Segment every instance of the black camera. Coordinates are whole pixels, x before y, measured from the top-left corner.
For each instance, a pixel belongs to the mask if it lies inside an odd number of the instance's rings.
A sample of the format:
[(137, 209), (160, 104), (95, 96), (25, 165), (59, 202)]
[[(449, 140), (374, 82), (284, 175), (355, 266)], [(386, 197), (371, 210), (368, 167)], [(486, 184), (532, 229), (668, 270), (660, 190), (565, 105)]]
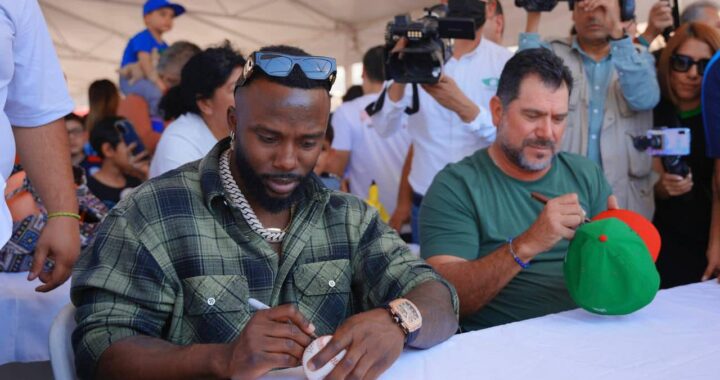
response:
[[(552, 11), (560, 0), (515, 0), (515, 5), (518, 7), (523, 8), (530, 12), (548, 12)], [(635, 18), (635, 0), (619, 0), (621, 21), (628, 21)], [(562, 0), (568, 2), (570, 10), (574, 10), (575, 3), (583, 0)]]
[(515, 0), (515, 5), (520, 8), (523, 8), (529, 12), (549, 12), (553, 10), (556, 6), (559, 0)]
[[(388, 23), (386, 31), (385, 69), (387, 78), (399, 83), (437, 83), (441, 75), (443, 65), (451, 55), (451, 51), (443, 39), (475, 39), (475, 21), (471, 18), (444, 17), (447, 12), (447, 5), (440, 4), (429, 8), (425, 8), (427, 15), (413, 22), (408, 14), (394, 16), (394, 20)], [(405, 37), (408, 41), (407, 46), (399, 52), (390, 53), (399, 39)]]

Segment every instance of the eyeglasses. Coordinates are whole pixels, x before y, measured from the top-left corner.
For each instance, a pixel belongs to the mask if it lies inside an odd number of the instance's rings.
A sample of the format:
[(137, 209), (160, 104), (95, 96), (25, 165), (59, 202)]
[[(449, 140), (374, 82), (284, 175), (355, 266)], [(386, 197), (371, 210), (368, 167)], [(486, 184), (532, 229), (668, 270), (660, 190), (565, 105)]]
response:
[(699, 76), (703, 76), (705, 70), (710, 60), (708, 59), (701, 59), (697, 61), (693, 60), (691, 57), (683, 55), (675, 54), (671, 56), (671, 66), (672, 70), (679, 72), (688, 72), (693, 65), (697, 65), (697, 72)]
[(335, 58), (316, 56), (295, 56), (271, 52), (254, 52), (249, 57), (243, 69), (243, 74), (236, 84), (235, 89), (246, 84), (256, 70), (261, 69), (265, 74), (276, 77), (287, 77), (297, 64), (308, 79), (328, 81), (328, 90), (333, 84), (336, 78), (337, 69)]

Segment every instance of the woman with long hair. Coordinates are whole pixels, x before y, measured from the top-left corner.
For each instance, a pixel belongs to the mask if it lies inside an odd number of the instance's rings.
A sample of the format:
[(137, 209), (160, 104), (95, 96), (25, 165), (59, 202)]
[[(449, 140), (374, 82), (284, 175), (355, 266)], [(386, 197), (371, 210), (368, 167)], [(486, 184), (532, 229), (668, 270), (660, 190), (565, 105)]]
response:
[(118, 88), (112, 81), (105, 79), (93, 81), (88, 89), (89, 111), (86, 118), (86, 128), (89, 133), (96, 123), (103, 119), (117, 115), (118, 106), (120, 101), (120, 96)]
[(655, 127), (688, 127), (691, 132), (690, 155), (680, 157), (655, 157), (653, 166), (660, 176), (655, 185), (656, 211), (653, 221), (662, 236), (662, 247), (656, 264), (661, 277), (661, 287), (665, 288), (699, 281), (714, 270), (708, 263), (716, 262), (720, 257), (720, 209), (717, 190), (713, 188), (715, 160), (706, 156), (706, 143), (701, 108), (701, 87), (704, 71), (714, 53), (720, 49), (720, 31), (700, 23), (687, 23), (679, 28), (663, 50), (658, 63), (658, 76), (663, 97), (654, 112), (654, 123)]
[(150, 168), (150, 177), (154, 177), (187, 163), (204, 157), (218, 141), (228, 136), (227, 119), (227, 109), (234, 104), (234, 86), (241, 74), (245, 61), (240, 53), (234, 50), (228, 41), (222, 45), (207, 49), (193, 56), (182, 68), (180, 84), (170, 89), (160, 102), (160, 108), (166, 120), (173, 120), (163, 133), (157, 146)]

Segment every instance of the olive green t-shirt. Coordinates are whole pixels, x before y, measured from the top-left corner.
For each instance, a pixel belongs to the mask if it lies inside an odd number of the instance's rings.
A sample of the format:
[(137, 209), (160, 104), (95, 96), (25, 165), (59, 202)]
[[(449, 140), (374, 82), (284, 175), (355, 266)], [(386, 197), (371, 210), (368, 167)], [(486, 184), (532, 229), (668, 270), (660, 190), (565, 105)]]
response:
[[(612, 191), (600, 168), (593, 162), (581, 156), (568, 153), (560, 153), (554, 158), (549, 172), (537, 181), (521, 181), (504, 174), (490, 159), (487, 149), (483, 149), (457, 163), (449, 165), (438, 173), (423, 200), (420, 215), (421, 255), (425, 259), (438, 255), (450, 255), (472, 260), (484, 257), (528, 229), (542, 211), (544, 205), (530, 196), (530, 192), (538, 192), (552, 198), (569, 193), (577, 193), (582, 207), (591, 217), (607, 209), (607, 200)], [(475, 330), (571, 309), (577, 307), (569, 295), (564, 282), (563, 263), (569, 242), (563, 239), (549, 251), (541, 253), (533, 259), (529, 268), (523, 270), (489, 303), (477, 312), (460, 320), (463, 330)]]

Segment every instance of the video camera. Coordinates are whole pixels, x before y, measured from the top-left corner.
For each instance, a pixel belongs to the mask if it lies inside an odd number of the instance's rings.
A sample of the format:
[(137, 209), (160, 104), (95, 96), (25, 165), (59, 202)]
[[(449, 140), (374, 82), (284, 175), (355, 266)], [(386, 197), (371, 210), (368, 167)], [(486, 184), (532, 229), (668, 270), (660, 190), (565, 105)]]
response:
[[(515, 0), (515, 5), (518, 7), (523, 8), (530, 12), (548, 12), (552, 11), (560, 0)], [(628, 21), (635, 18), (635, 0), (619, 0), (621, 21)], [(579, 0), (561, 0), (568, 2), (569, 8), (570, 10), (574, 10), (575, 3)]]
[(660, 156), (664, 167), (668, 173), (675, 174), (685, 177), (689, 174), (689, 167), (682, 157), (690, 154), (690, 142), (691, 136), (690, 129), (686, 128), (663, 128), (649, 130), (645, 136), (633, 136), (633, 144), (636, 149), (640, 151), (645, 151), (654, 156)]
[[(385, 38), (386, 42), (385, 70), (387, 78), (399, 83), (428, 83), (433, 84), (439, 81), (444, 63), (451, 57), (451, 51), (443, 39), (455, 38), (460, 39), (475, 39), (475, 24), (473, 18), (444, 17), (447, 13), (447, 5), (439, 4), (429, 8), (425, 8), (426, 15), (418, 20), (412, 21), (408, 14), (398, 15), (387, 25)], [(406, 38), (408, 42), (407, 46), (399, 52), (390, 53), (401, 38)]]

